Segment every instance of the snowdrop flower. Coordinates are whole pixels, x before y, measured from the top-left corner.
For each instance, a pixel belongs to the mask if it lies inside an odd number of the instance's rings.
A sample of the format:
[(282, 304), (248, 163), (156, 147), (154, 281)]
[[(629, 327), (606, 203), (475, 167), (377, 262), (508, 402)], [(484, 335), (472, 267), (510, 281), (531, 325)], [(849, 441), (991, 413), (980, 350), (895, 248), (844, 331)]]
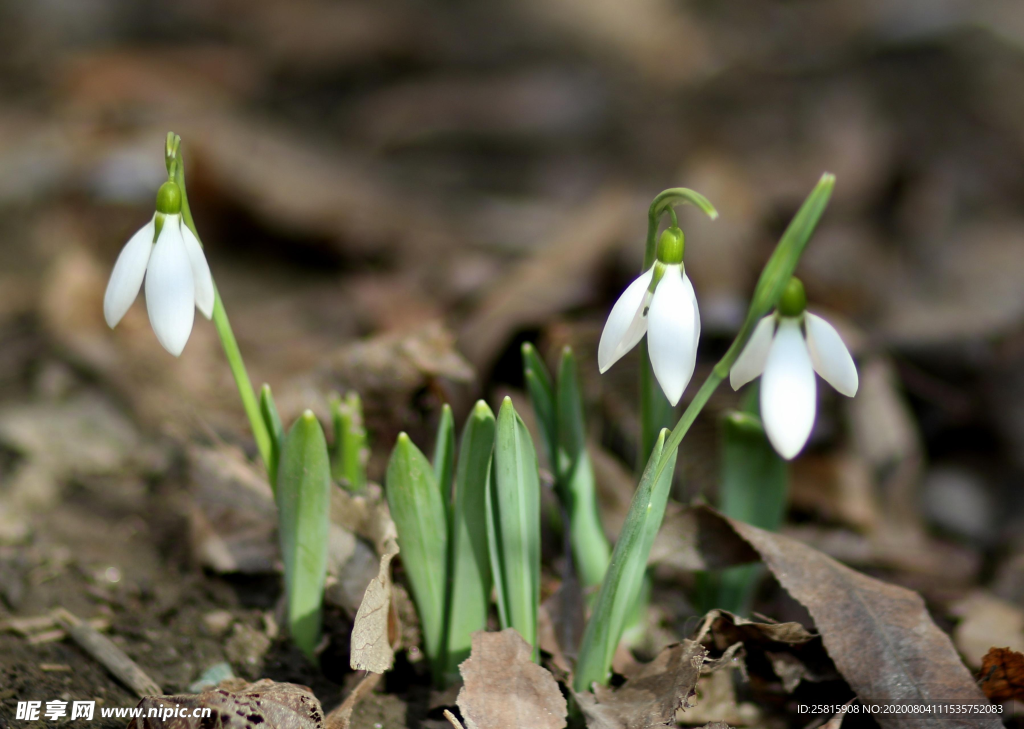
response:
[(792, 459), (802, 450), (810, 435), (816, 415), (816, 372), (842, 394), (853, 398), (858, 388), (858, 375), (853, 359), (834, 327), (818, 316), (806, 311), (806, 297), (802, 283), (795, 277), (790, 279), (775, 312), (760, 321), (730, 372), (730, 382), (734, 390), (761, 375), (760, 410), (766, 433), (775, 450), (786, 459)]
[(104, 315), (109, 327), (114, 328), (133, 304), (145, 277), (146, 301), (150, 322), (160, 344), (175, 357), (180, 355), (191, 333), (195, 307), (209, 320), (212, 316), (215, 297), (213, 280), (200, 243), (190, 229), (181, 220), (181, 191), (176, 183), (168, 180), (158, 191), (155, 215), (151, 220), (132, 236), (121, 252), (114, 266), (104, 297)]
[(674, 405), (678, 403), (694, 371), (700, 328), (698, 308), (693, 288), (682, 266), (684, 243), (682, 231), (674, 226), (664, 231), (659, 241), (656, 263), (626, 289), (612, 308), (601, 336), (598, 351), (599, 370), (603, 373), (635, 346), (646, 333), (651, 364), (658, 382), (669, 401)]

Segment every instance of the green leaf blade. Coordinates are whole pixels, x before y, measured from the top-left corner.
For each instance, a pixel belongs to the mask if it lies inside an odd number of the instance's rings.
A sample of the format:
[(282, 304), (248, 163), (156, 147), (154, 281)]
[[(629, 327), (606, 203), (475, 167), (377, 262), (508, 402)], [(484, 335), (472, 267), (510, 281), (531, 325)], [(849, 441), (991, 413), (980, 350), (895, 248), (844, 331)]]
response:
[(444, 502), (448, 503), (450, 499), (455, 456), (455, 434), (454, 421), (450, 405), (445, 403), (442, 409), (437, 431), (433, 458), (432, 462), (436, 481)]
[(369, 456), (368, 441), (364, 426), (361, 400), (357, 392), (348, 392), (343, 399), (337, 396), (332, 397), (329, 402), (331, 411), (334, 435), (334, 448), (332, 454), (332, 477), (354, 493), (362, 492), (367, 484), (366, 465)]
[(828, 203), (836, 181), (834, 175), (825, 173), (800, 208), (784, 232), (772, 255), (762, 271), (755, 288), (748, 317), (756, 320), (768, 313), (776, 304), (793, 273)]
[(282, 423), (269, 384), (263, 384), (260, 393), (260, 412), (270, 436), (270, 453), (267, 465), (269, 481), (272, 489), (276, 491), (277, 479), (277, 472), (285, 437)]
[(447, 605), (446, 676), (450, 681), (458, 679), (458, 665), (470, 655), (472, 633), (486, 628), (492, 580), (488, 536), (487, 492), (490, 485), (496, 422), (493, 412), (483, 401), (478, 401), (468, 418), (462, 434), (455, 478), (455, 490), (450, 522), (449, 571), (449, 593)]
[(307, 410), (293, 425), (285, 440), (278, 471), (278, 483), (276, 495), (280, 521), (279, 528), (284, 565), (289, 627), (293, 640), (312, 661), (320, 637), (322, 596), (326, 577), (330, 502), (330, 471), (326, 440), (320, 424), (313, 413)]
[(507, 626), (515, 628), (526, 641), (534, 646), (534, 658), (538, 658), (537, 641), (537, 613), (539, 601), (540, 569), (540, 487), (535, 450), (527, 428), (515, 410), (509, 398), (505, 398), (498, 415), (494, 460), (495, 481), (492, 506), (497, 515), (501, 569)]
[[(727, 414), (722, 423), (723, 449), (721, 479), (719, 493), (719, 508), (725, 515), (769, 531), (778, 531), (784, 516), (787, 502), (788, 474), (786, 462), (775, 451), (768, 440), (760, 420), (753, 414), (734, 412)], [(756, 583), (763, 570), (762, 565), (744, 565), (721, 571), (711, 581), (718, 584), (714, 601), (708, 608), (717, 607), (739, 614), (747, 613)]]
[[(577, 691), (589, 691), (593, 682), (606, 684), (609, 678), (612, 658), (627, 623), (627, 619), (641, 589), (651, 548), (663, 519), (675, 466), (676, 452), (665, 453), (665, 443), (668, 432), (663, 430), (656, 442), (630, 506), (624, 526), (612, 554), (608, 569), (583, 636), (574, 684)], [(658, 468), (664, 454), (667, 458), (664, 468)]]
[(400, 554), (420, 616), (426, 652), (437, 675), (442, 657), (445, 599), (447, 576), (447, 518), (445, 506), (438, 489), (431, 464), (404, 432), (398, 436), (388, 464), (385, 490), (390, 512), (398, 533)]
[(524, 373), (524, 378), (531, 403), (539, 424), (547, 458), (553, 472), (558, 468), (558, 436), (557, 417), (554, 390), (551, 378), (546, 366), (534, 347), (527, 341), (522, 346), (522, 354)]

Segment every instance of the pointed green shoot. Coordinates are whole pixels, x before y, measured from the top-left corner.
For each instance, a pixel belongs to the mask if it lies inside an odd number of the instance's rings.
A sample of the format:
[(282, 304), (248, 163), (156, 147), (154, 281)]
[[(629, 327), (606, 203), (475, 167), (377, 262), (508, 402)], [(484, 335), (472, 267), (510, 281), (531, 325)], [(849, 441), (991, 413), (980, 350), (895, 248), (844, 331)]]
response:
[(449, 683), (459, 678), (458, 666), (470, 655), (472, 633), (486, 628), (488, 609), (492, 583), (487, 530), (486, 494), (490, 481), (496, 423), (492, 410), (481, 400), (476, 403), (463, 429), (455, 477), (455, 491), (451, 509), (448, 571), (449, 589), (447, 604), (446, 677)]
[(341, 483), (351, 492), (356, 493), (363, 491), (367, 483), (366, 466), (369, 456), (369, 451), (366, 433), (363, 423), (361, 400), (357, 392), (349, 391), (343, 399), (335, 395), (329, 400), (334, 434), (334, 446), (332, 452), (332, 478)]
[(586, 448), (586, 432), (581, 391), (579, 386), (577, 365), (571, 347), (565, 347), (560, 360), (556, 390), (558, 446), (558, 468), (556, 476), (556, 489), (569, 514), (570, 522), (570, 537), (577, 570), (584, 588), (595, 588), (603, 580), (610, 556), (611, 548), (601, 525), (596, 493), (596, 481), (591, 461)]
[(442, 408), (441, 415), (437, 430), (434, 452), (432, 463), (437, 484), (445, 504), (450, 502), (455, 455), (455, 436), (454, 421), (450, 405), (445, 403)]
[(437, 680), (441, 678), (447, 563), (447, 519), (446, 508), (439, 491), (431, 464), (405, 433), (400, 433), (388, 464), (385, 488), (390, 513), (397, 530), (401, 558), (420, 617), (426, 653)]
[(330, 472), (326, 440), (320, 424), (313, 413), (307, 409), (293, 425), (284, 442), (278, 472), (276, 497), (279, 513), (279, 530), (284, 567), (289, 631), (296, 644), (311, 660), (315, 660), (314, 651), (320, 640), (322, 597), (326, 575), (330, 501)]
[(515, 410), (510, 399), (506, 397), (498, 413), (494, 456), (493, 481), (488, 492), (488, 538), (491, 551), (491, 560), (499, 601), (499, 615), (503, 628), (512, 627), (534, 648), (534, 660), (539, 658), (537, 646), (537, 617), (540, 582), (540, 487), (535, 450), (527, 428)]
[[(769, 531), (778, 531), (785, 513), (788, 485), (786, 462), (775, 451), (767, 439), (762, 425), (756, 415), (734, 411), (726, 416), (722, 425), (723, 445), (719, 508), (725, 515)], [(715, 604), (707, 606), (720, 608), (739, 614), (749, 612), (749, 604), (762, 569), (760, 564), (738, 566), (724, 570), (717, 575), (717, 596)]]
[(558, 468), (557, 449), (558, 439), (556, 407), (553, 384), (547, 368), (534, 347), (526, 341), (521, 348), (525, 381), (530, 400), (537, 418), (548, 462), (553, 472)]
[[(607, 573), (598, 595), (593, 612), (584, 632), (574, 683), (576, 691), (589, 691), (594, 682), (606, 684), (610, 676), (612, 658), (626, 626), (628, 617), (641, 589), (650, 551), (664, 515), (676, 460), (676, 450), (666, 452), (665, 443), (668, 433), (666, 429), (659, 435), (631, 503), (623, 529), (613, 551)], [(659, 465), (664, 458), (664, 467), (658, 476)]]
[(284, 433), (282, 424), (269, 384), (263, 384), (260, 393), (260, 412), (270, 436), (270, 449), (267, 467), (270, 485), (276, 492), (277, 476), (277, 471), (284, 440)]

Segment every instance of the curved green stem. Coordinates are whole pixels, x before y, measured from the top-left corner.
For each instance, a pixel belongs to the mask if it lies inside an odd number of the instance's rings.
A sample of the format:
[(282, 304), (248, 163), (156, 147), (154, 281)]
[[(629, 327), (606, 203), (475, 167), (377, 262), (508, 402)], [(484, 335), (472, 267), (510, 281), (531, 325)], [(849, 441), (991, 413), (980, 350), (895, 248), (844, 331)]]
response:
[[(262, 417), (258, 401), (247, 372), (243, 359), (218, 290), (215, 284), (215, 302), (212, 319), (223, 346), (228, 364), (233, 376), (246, 414), (249, 419), (254, 438), (265, 466), (269, 469), (272, 462), (272, 447), (270, 434)], [(202, 243), (190, 211), (184, 179), (184, 167), (180, 149), (180, 138), (169, 133), (167, 146), (168, 154), (167, 159), (168, 173), (179, 186), (181, 193), (181, 210), (182, 220), (198, 239)]]

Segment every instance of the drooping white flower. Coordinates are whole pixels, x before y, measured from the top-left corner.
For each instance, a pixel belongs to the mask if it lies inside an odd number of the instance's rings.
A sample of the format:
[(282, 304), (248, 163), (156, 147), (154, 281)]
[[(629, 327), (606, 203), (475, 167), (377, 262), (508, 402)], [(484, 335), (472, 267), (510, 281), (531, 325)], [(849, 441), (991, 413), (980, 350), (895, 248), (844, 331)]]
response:
[(795, 277), (786, 288), (777, 312), (762, 318), (730, 371), (730, 382), (734, 390), (761, 375), (760, 403), (761, 417), (769, 440), (780, 455), (791, 460), (802, 450), (810, 435), (816, 415), (816, 372), (842, 394), (851, 397), (856, 394), (859, 382), (858, 374), (851, 355), (834, 327), (820, 317), (804, 310), (806, 301), (801, 283)]
[(208, 319), (212, 318), (215, 296), (213, 280), (201, 246), (192, 231), (183, 223), (180, 212), (180, 192), (174, 182), (168, 182), (162, 186), (157, 198), (157, 211), (152, 219), (132, 236), (121, 252), (114, 266), (104, 297), (104, 313), (106, 321), (111, 328), (116, 326), (133, 303), (145, 279), (147, 309), (152, 327), (161, 345), (174, 356), (180, 355), (191, 333), (195, 307)]
[(682, 266), (683, 239), (681, 231), (670, 229), (663, 234), (658, 251), (658, 261), (626, 288), (610, 312), (599, 343), (598, 354), (599, 369), (602, 374), (631, 349), (647, 334), (650, 359), (654, 373), (665, 395), (674, 406), (678, 403), (693, 374), (700, 331), (699, 311), (693, 288)]

